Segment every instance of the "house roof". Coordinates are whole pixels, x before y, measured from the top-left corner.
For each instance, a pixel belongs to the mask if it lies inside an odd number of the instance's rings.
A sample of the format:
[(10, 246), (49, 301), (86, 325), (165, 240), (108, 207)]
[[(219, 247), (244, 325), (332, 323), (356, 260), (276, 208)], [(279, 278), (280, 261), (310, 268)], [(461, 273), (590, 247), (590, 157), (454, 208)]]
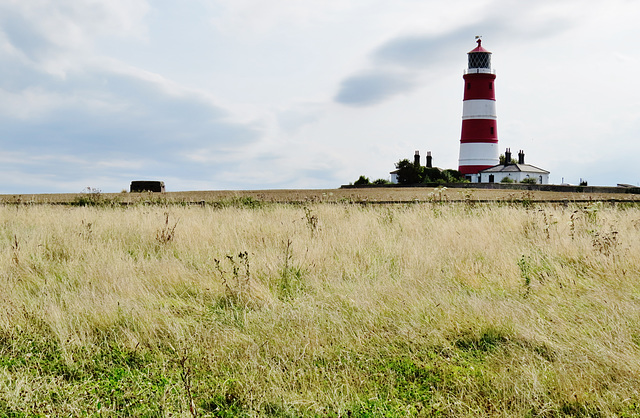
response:
[(549, 174), (550, 172), (534, 166), (527, 164), (509, 164), (507, 165), (497, 165), (484, 170), (481, 170), (480, 173), (490, 173), (513, 172), (519, 172), (541, 174)]

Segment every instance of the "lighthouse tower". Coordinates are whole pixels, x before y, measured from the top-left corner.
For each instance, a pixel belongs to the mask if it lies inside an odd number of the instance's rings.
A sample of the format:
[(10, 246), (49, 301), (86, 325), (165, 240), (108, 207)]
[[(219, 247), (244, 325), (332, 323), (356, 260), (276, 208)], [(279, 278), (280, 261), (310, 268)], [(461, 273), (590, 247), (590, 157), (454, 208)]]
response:
[(478, 172), (499, 164), (498, 149), (497, 123), (494, 82), (496, 76), (491, 67), (491, 53), (482, 47), (481, 39), (477, 38), (477, 47), (468, 53), (468, 67), (463, 77), (465, 82), (463, 108), (462, 125), (459, 160), (459, 171), (474, 183), (479, 180)]

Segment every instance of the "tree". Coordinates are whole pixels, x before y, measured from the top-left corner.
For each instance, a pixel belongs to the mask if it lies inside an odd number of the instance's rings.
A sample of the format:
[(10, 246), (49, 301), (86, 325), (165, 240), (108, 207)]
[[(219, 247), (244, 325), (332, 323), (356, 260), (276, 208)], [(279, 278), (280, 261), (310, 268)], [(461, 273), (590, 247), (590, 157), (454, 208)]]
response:
[(446, 182), (446, 176), (443, 171), (442, 171), (437, 168), (425, 167), (423, 171), (423, 177), (422, 182), (427, 183)]
[(443, 170), (433, 167), (427, 167), (416, 165), (407, 159), (399, 160), (395, 165), (397, 170), (397, 180), (399, 184), (437, 183), (443, 184), (448, 183), (464, 183), (469, 181), (459, 171), (452, 169), (447, 169)]
[(380, 185), (391, 184), (391, 182), (385, 179), (379, 178), (381, 179), (377, 179), (372, 182), (375, 185)]
[(424, 167), (417, 165), (407, 159), (404, 159), (395, 164), (397, 170), (398, 170), (397, 174), (398, 184), (414, 184), (421, 183), (424, 177)]
[(464, 183), (469, 182), (464, 176), (464, 175), (457, 170), (453, 169), (445, 169), (442, 173), (443, 178), (444, 178), (447, 183)]
[(354, 185), (366, 185), (370, 184), (370, 182), (369, 178), (368, 178), (363, 175), (361, 175), (354, 183)]
[[(501, 165), (505, 165), (505, 155), (503, 154), (502, 153), (499, 157), (499, 164)], [(516, 160), (512, 157), (509, 163), (510, 164), (517, 164), (517, 160)]]
[(431, 168), (425, 167), (424, 172), (423, 183), (439, 183), (443, 184), (450, 183), (457, 183), (468, 182), (462, 174), (458, 171), (453, 169), (449, 169), (441, 170), (437, 168)]

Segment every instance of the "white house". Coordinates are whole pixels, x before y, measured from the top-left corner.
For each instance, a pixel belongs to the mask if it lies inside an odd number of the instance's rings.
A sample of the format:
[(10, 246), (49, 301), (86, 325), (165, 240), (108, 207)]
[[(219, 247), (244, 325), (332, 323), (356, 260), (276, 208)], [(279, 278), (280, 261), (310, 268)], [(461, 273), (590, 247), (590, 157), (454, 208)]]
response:
[(398, 184), (398, 174), (399, 170), (393, 170), (395, 171), (390, 172), (390, 182), (393, 184)]
[(500, 183), (505, 178), (509, 178), (515, 182), (521, 182), (528, 178), (534, 178), (537, 184), (549, 184), (549, 176), (550, 172), (537, 167), (524, 163), (524, 152), (521, 150), (518, 155), (518, 163), (511, 163), (511, 153), (508, 148), (505, 154), (505, 164), (497, 165), (480, 171), (472, 181), (482, 183)]

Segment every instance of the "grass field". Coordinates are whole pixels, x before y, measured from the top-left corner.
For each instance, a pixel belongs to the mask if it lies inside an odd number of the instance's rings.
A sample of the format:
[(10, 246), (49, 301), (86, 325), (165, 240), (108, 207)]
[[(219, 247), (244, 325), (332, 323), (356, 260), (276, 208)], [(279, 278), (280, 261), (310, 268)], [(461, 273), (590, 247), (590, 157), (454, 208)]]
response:
[(422, 193), (428, 203), (385, 205), (355, 205), (336, 191), (317, 191), (317, 199), (304, 197), (298, 205), (267, 203), (271, 198), (236, 193), (203, 200), (225, 202), (218, 205), (134, 204), (127, 206), (110, 205), (110, 196), (88, 194), (85, 206), (10, 204), (0, 205), (0, 416), (241, 416), (308, 417), (517, 416), (640, 416), (640, 207), (637, 203), (539, 204), (524, 194), (483, 205), (468, 197), (455, 204), (437, 194), (461, 192), (425, 190), (407, 192)]
[(153, 193), (102, 193), (96, 189), (87, 188), (83, 193), (19, 195), (0, 195), (0, 204), (28, 204), (93, 203), (134, 204), (147, 202), (156, 204), (160, 203), (187, 204), (202, 203), (209, 204), (226, 203), (249, 199), (266, 203), (352, 203), (356, 202), (367, 203), (402, 202), (483, 201), (509, 202), (518, 201), (557, 201), (578, 202), (611, 200), (624, 201), (640, 201), (640, 195), (619, 193), (569, 193), (545, 191), (532, 191), (501, 189), (464, 189), (440, 187), (373, 187), (369, 188), (351, 188), (308, 190), (266, 190), (244, 191), (200, 191)]

